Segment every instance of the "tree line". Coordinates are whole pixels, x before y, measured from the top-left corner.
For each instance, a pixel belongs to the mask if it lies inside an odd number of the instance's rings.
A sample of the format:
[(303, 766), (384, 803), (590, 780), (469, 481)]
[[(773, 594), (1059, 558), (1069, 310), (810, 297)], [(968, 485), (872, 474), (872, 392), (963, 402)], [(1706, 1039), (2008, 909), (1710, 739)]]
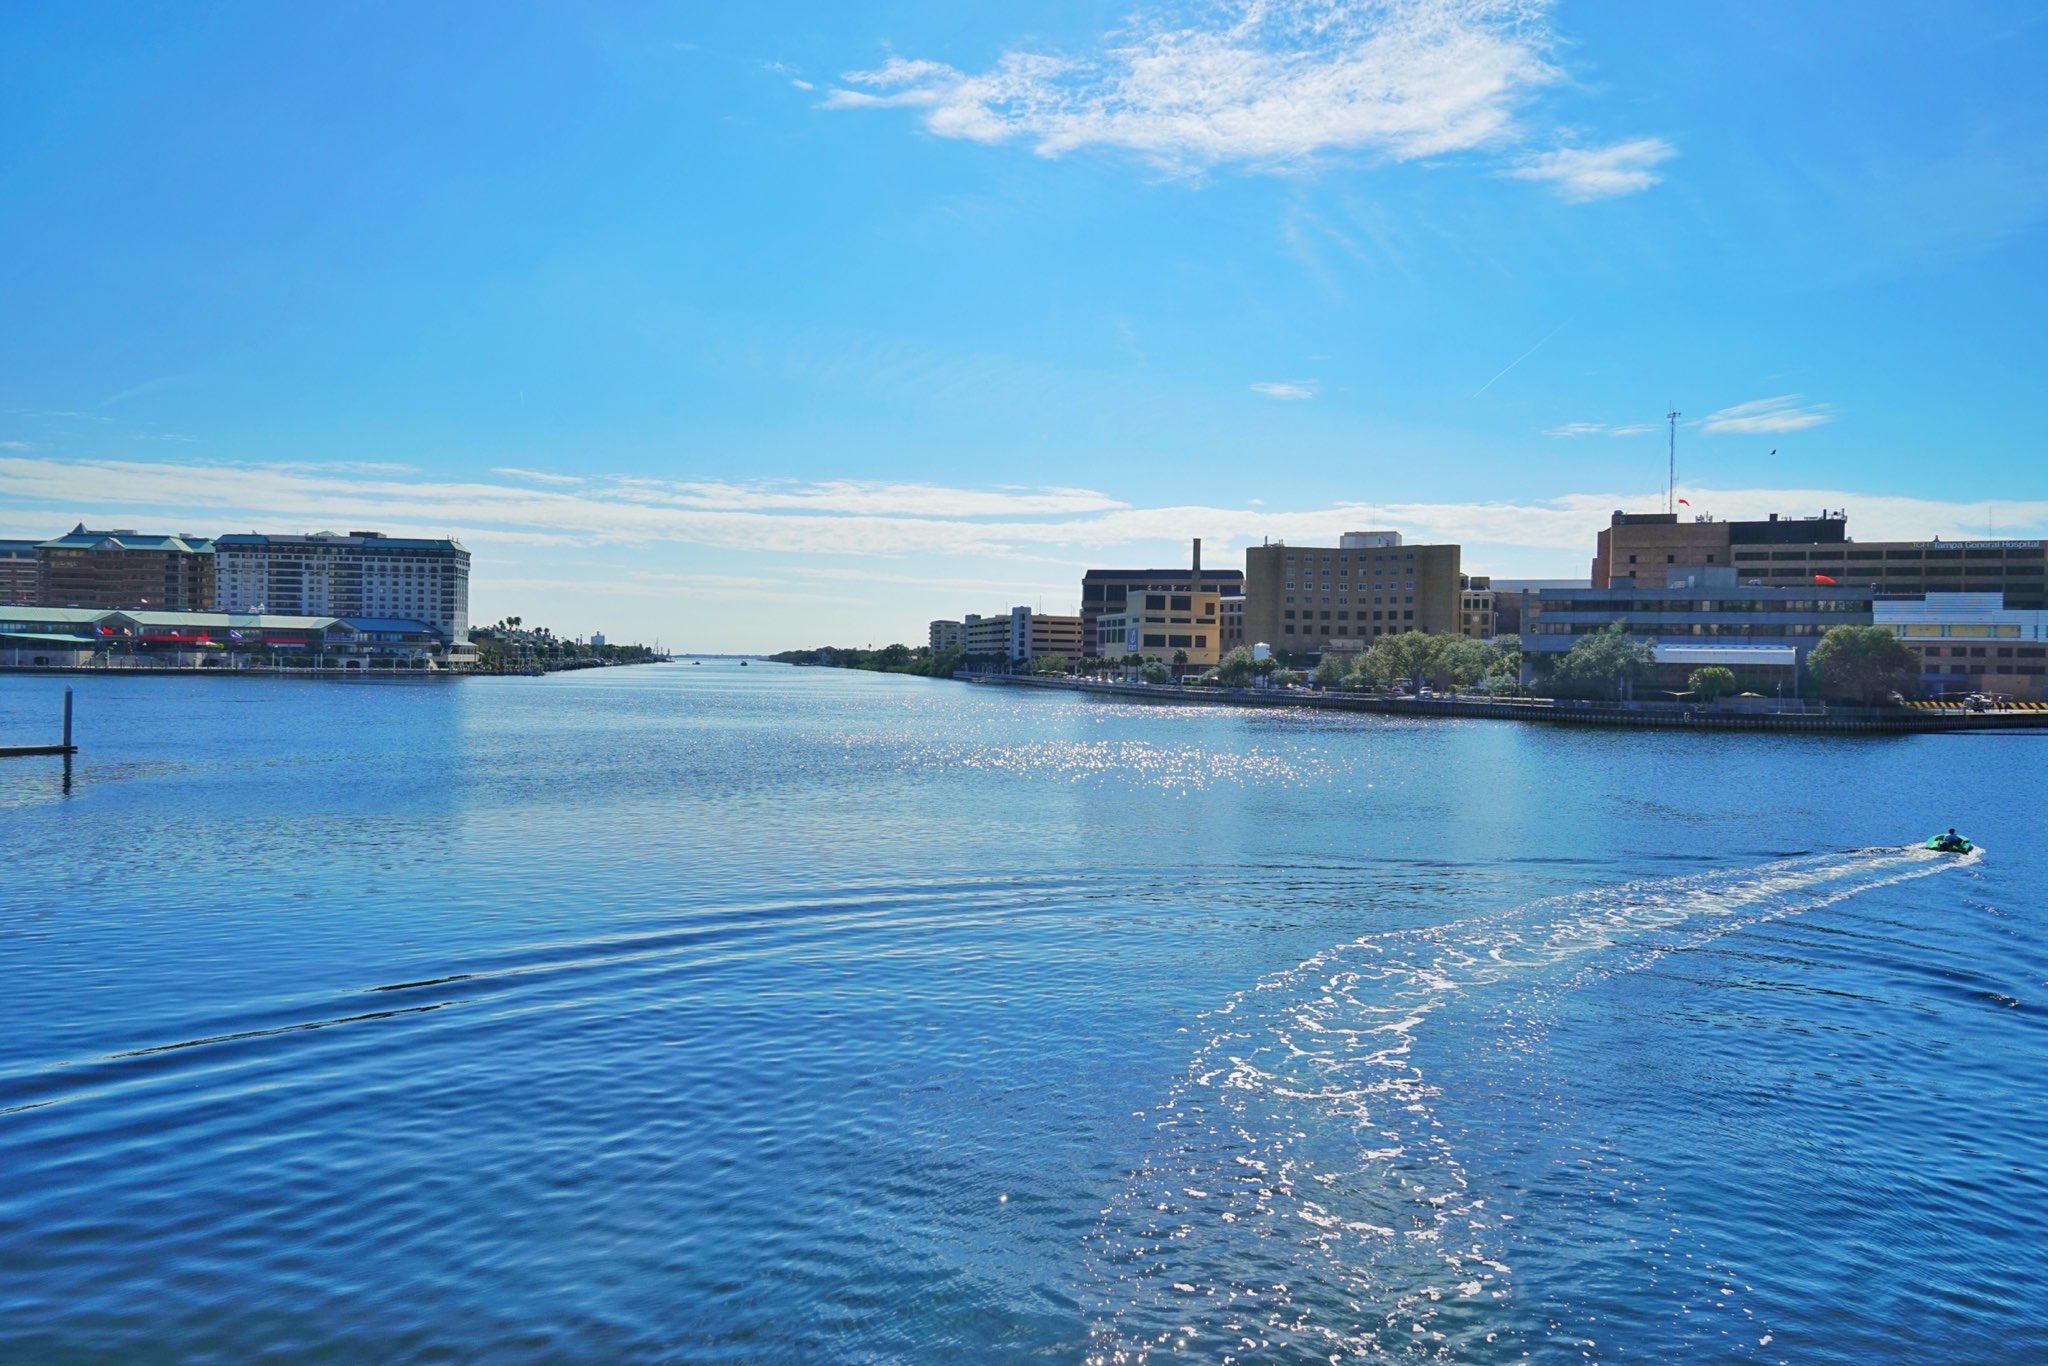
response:
[[(1101, 677), (1112, 674), (1153, 683), (1224, 687), (1291, 686), (1311, 677), (1317, 686), (1332, 690), (1455, 690), (1473, 688), (1492, 693), (1616, 701), (1650, 684), (1657, 668), (1651, 644), (1630, 635), (1625, 622), (1616, 622), (1580, 637), (1566, 653), (1527, 655), (1535, 686), (1524, 686), (1522, 641), (1510, 633), (1487, 641), (1453, 633), (1403, 632), (1381, 637), (1361, 653), (1324, 652), (1307, 675), (1274, 655), (1259, 659), (1245, 646), (1228, 651), (1215, 666), (1190, 676), (1186, 651), (1177, 652), (1170, 663), (1146, 656), (1040, 656), (1013, 666), (1006, 656), (894, 644), (880, 648), (830, 647), (782, 652), (769, 657), (778, 662), (947, 678), (963, 668), (1009, 668), (1034, 673)], [(1839, 626), (1829, 629), (1809, 654), (1807, 672), (1820, 695), (1844, 701), (1880, 703), (1918, 691), (1919, 654), (1882, 626)], [(1712, 664), (1690, 671), (1687, 693), (1695, 700), (1713, 702), (1735, 694), (1739, 682), (1733, 670)]]

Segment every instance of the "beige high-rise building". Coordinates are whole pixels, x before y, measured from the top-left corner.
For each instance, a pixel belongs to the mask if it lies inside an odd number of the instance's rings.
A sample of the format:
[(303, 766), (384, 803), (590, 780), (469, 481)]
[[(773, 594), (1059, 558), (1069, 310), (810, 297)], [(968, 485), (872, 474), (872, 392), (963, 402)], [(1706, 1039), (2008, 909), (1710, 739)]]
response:
[(1398, 531), (1345, 533), (1337, 546), (1300, 546), (1275, 541), (1247, 549), (1244, 630), (1248, 642), (1268, 644), (1276, 652), (1358, 651), (1368, 648), (1376, 638), (1405, 631), (1456, 633), (1462, 630), (1461, 549), (1459, 545), (1405, 545)]
[(2001, 593), (2013, 610), (2048, 609), (2048, 543), (2038, 539), (1894, 542), (1860, 542), (1848, 538), (1846, 512), (1833, 509), (1814, 515), (1746, 521), (1682, 520), (1670, 513), (1636, 514), (1614, 512), (1609, 527), (1600, 531), (1593, 566), (1592, 587), (1658, 587), (1688, 568), (1733, 566), (1742, 585), (1797, 587), (1819, 582), (1872, 588), (1881, 599), (1916, 597), (1926, 593)]

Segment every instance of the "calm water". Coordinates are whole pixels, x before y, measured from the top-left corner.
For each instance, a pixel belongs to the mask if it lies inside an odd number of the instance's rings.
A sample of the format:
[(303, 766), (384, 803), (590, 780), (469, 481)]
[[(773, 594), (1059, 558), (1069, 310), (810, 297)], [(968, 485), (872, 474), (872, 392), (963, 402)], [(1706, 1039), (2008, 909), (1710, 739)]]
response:
[[(1, 764), (0, 1357), (248, 1358), (265, 1351), (343, 1358), (1283, 1360), (1369, 1354), (1465, 1359), (1990, 1360), (2048, 1356), (2048, 943), (2042, 909), (2048, 737), (1859, 740), (1636, 734), (1152, 708), (845, 673), (706, 663), (515, 680), (391, 683), (139, 678), (78, 681), (82, 757), (65, 794), (55, 760)], [(48, 738), (61, 682), (0, 677), (0, 741)], [(1953, 822), (1985, 847), (1965, 862), (1899, 848)]]

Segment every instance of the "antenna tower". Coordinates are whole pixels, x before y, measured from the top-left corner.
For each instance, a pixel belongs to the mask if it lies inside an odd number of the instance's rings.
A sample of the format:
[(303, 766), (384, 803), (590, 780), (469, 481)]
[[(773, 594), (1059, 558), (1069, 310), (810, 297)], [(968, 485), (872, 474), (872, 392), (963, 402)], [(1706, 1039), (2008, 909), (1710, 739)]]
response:
[(1675, 513), (1675, 438), (1676, 422), (1682, 414), (1674, 408), (1665, 414), (1669, 427), (1667, 486), (1667, 513)]

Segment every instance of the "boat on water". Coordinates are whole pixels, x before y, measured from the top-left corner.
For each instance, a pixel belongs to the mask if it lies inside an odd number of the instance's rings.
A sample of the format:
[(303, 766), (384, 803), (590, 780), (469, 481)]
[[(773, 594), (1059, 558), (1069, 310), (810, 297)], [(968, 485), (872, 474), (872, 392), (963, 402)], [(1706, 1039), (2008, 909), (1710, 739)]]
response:
[(1962, 854), (1971, 853), (1974, 848), (1972, 841), (1960, 835), (1952, 828), (1944, 833), (1939, 833), (1929, 836), (1925, 843), (1925, 848), (1939, 852)]

